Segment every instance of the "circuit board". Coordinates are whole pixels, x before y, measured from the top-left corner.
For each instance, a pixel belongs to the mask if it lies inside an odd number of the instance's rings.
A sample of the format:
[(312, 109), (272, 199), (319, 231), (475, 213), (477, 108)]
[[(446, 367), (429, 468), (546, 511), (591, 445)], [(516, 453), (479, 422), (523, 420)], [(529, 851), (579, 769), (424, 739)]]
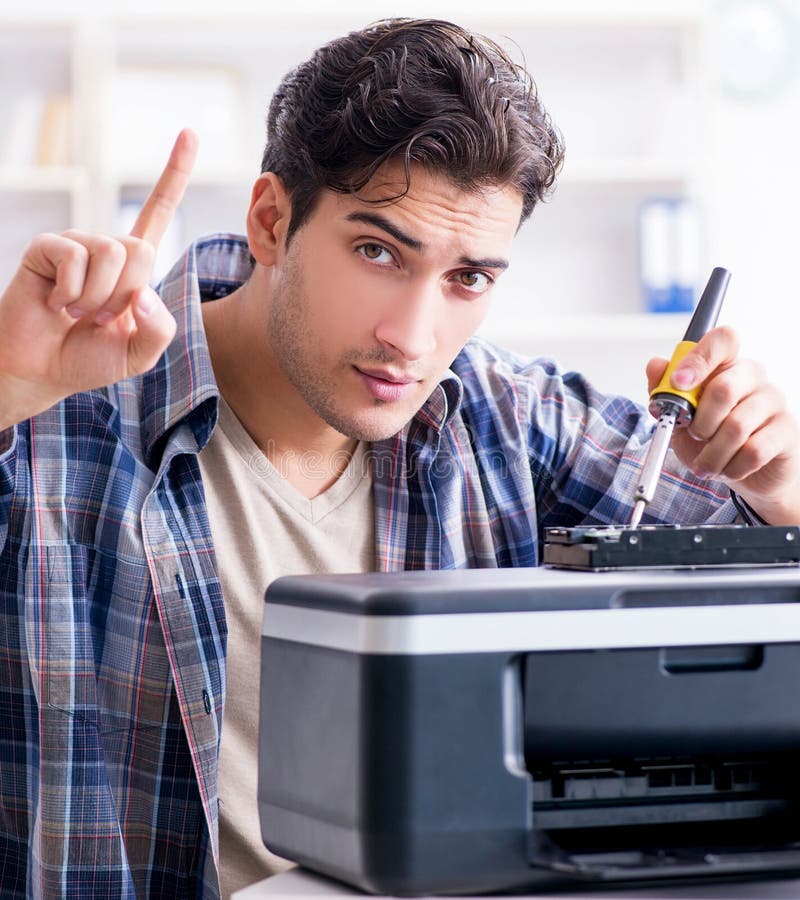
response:
[(629, 569), (800, 565), (800, 526), (701, 525), (697, 526), (669, 525), (652, 525), (638, 527), (608, 526), (552, 527), (545, 530), (543, 563), (549, 567), (594, 571)]

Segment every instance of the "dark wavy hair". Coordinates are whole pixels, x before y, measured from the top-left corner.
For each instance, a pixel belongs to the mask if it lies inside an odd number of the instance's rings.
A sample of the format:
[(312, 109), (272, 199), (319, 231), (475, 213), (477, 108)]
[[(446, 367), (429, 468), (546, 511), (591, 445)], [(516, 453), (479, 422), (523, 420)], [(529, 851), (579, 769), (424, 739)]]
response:
[(403, 160), (406, 186), (396, 199), (408, 191), (412, 163), (443, 174), (460, 189), (475, 190), (490, 185), (515, 187), (523, 197), (522, 222), (529, 216), (536, 202), (545, 198), (552, 188), (563, 158), (562, 140), (541, 103), (532, 77), (495, 42), (443, 20), (402, 18), (382, 21), (326, 44), (285, 77), (274, 94), (269, 109), (262, 172), (272, 171), (281, 178), (293, 202), (287, 241), (309, 217), (323, 188), (348, 193), (362, 189), (385, 162)]

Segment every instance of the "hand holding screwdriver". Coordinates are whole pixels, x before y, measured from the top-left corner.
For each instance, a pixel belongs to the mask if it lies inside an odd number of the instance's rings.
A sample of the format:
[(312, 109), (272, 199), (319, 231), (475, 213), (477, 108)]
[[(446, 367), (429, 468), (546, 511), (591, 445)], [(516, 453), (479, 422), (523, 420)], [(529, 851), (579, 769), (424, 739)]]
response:
[[(763, 366), (739, 355), (739, 343), (734, 331), (726, 326), (716, 326), (707, 331), (694, 346), (690, 346), (676, 367), (663, 358), (651, 359), (647, 366), (648, 385), (654, 394), (659, 392), (667, 369), (673, 370), (668, 377), (668, 389), (696, 393), (696, 408), (688, 425), (674, 429), (670, 443), (680, 466), (668, 463), (673, 478), (686, 479), (688, 470), (715, 492), (720, 492), (723, 485), (734, 491), (768, 524), (800, 525), (800, 429), (783, 393), (768, 378)], [(780, 320), (782, 327), (790, 327), (794, 300), (791, 296), (791, 285), (787, 285), (787, 301), (781, 309), (788, 310), (788, 321)], [(655, 470), (661, 472), (661, 462)]]
[(687, 354), (716, 323), (727, 289), (731, 273), (718, 266), (713, 271), (695, 310), (683, 339), (678, 345), (658, 384), (650, 394), (650, 411), (658, 420), (640, 475), (634, 495), (634, 506), (630, 527), (637, 527), (647, 504), (652, 500), (659, 480), (675, 426), (685, 426), (690, 422), (695, 412), (702, 384), (696, 386), (690, 390), (681, 390), (674, 387), (671, 380), (672, 375)]

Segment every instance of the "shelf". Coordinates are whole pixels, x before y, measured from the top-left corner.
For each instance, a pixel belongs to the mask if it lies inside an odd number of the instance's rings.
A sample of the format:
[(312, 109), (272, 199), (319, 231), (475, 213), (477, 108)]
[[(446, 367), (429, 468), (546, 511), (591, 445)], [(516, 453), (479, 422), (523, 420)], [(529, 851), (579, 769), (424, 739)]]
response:
[(21, 168), (15, 167), (0, 166), (0, 190), (6, 192), (54, 192), (75, 193), (85, 190), (88, 184), (88, 177), (86, 171), (78, 167), (55, 167), (33, 166)]
[(662, 340), (676, 342), (685, 330), (689, 320), (689, 313), (570, 315), (535, 318), (523, 328), (512, 331), (500, 323), (492, 324), (489, 320), (479, 332), (489, 340), (508, 346), (519, 346), (521, 342), (538, 344), (559, 342), (582, 343), (587, 342), (617, 344), (643, 341)]
[[(642, 4), (640, 0), (606, 0), (601, 4), (594, 0), (561, 0), (556, 4), (548, 0), (532, 0), (526, 5), (524, 17), (519, 13), (521, 6), (510, 2), (507, 10), (493, 6), (494, 22), (502, 14), (504, 26), (562, 27), (566, 28), (611, 26), (616, 27), (697, 27), (704, 15), (702, 5), (695, 0), (675, 0), (671, 3), (653, 2)], [(489, 23), (493, 20), (485, 13), (477, 13), (472, 17)], [(457, 15), (464, 5), (453, 2), (453, 13)]]
[[(627, 184), (637, 186), (664, 184), (679, 186), (685, 185), (690, 179), (690, 167), (674, 161), (664, 160), (651, 160), (630, 157), (591, 160), (587, 162), (568, 160), (558, 178), (558, 184), (579, 185)], [(252, 177), (243, 175), (241, 168), (237, 170), (195, 170), (192, 176), (192, 184), (199, 186), (223, 186), (238, 187), (251, 184), (258, 173), (253, 171)], [(159, 173), (152, 169), (112, 171), (112, 178), (120, 185), (140, 185), (150, 183)]]
[[(550, 0), (528, 0), (524, 15), (520, 13), (521, 6), (513, 0), (505, 0), (491, 5), (491, 14), (484, 5), (464, 4), (462, 0), (440, 0), (436, 14), (459, 21), (468, 19), (470, 24), (481, 23), (485, 28), (530, 25), (540, 26), (623, 25), (693, 26), (702, 15), (702, 6), (695, 0), (675, 0), (669, 3), (659, 0), (642, 4), (640, 0), (605, 0), (601, 5), (594, 0), (561, 0), (557, 5)], [(215, 25), (222, 19), (229, 21), (263, 19), (283, 23), (306, 25), (313, 15), (313, 22), (325, 25), (339, 21), (344, 17), (363, 24), (377, 18), (374, 5), (363, 0), (341, 0), (334, 7), (321, 0), (304, 0), (289, 9), (277, 5), (256, 3), (252, 0), (231, 0), (222, 6), (209, 1), (194, 4), (196, 18)], [(126, 25), (147, 24), (181, 15), (186, 11), (179, 3), (160, 0), (138, 0), (135, 12), (125, 11), (123, 19)], [(420, 14), (412, 9), (407, 15)]]
[[(248, 173), (241, 168), (237, 171), (193, 170), (189, 184), (189, 188), (212, 188), (245, 189), (249, 191), (259, 174), (257, 168)], [(152, 187), (160, 174), (160, 170), (156, 168), (149, 168), (145, 170), (114, 172), (110, 173), (110, 177), (120, 189), (131, 188)]]
[(674, 160), (649, 159), (632, 157), (620, 158), (581, 160), (567, 159), (559, 178), (560, 183), (572, 185), (613, 184), (647, 185), (664, 183), (676, 185), (685, 185), (690, 179), (691, 167)]

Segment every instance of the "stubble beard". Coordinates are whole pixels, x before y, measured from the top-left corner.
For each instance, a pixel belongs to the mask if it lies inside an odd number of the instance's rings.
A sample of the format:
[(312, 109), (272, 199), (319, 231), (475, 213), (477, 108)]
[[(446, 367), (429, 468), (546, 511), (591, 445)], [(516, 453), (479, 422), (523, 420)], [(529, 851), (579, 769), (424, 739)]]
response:
[[(353, 414), (348, 415), (338, 402), (339, 393), (335, 375), (324, 370), (320, 363), (326, 357), (313, 345), (308, 324), (310, 313), (297, 254), (289, 252), (280, 284), (274, 286), (267, 319), (267, 335), (274, 357), (287, 380), (317, 416), (341, 434), (352, 439), (369, 442), (384, 440), (398, 433), (416, 413), (417, 407), (402, 416), (399, 410), (392, 416), (380, 415), (380, 411), (390, 405), (376, 398), (373, 403), (374, 416)], [(338, 362), (337, 369), (343, 373), (358, 365), (388, 364), (397, 360), (389, 353), (377, 347), (367, 352), (354, 352), (347, 354)]]

